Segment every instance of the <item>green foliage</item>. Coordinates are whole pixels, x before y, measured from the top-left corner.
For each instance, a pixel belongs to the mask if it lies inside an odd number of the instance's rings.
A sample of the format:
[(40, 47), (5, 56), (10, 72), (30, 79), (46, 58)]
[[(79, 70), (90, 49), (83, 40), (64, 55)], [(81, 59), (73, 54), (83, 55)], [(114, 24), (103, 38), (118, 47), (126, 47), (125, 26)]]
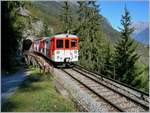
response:
[(113, 50), (110, 44), (110, 42), (109, 42), (106, 49), (106, 54), (104, 66), (104, 70), (103, 74), (108, 76), (108, 77), (116, 79), (114, 78), (115, 76), (114, 77), (115, 71), (115, 67), (113, 63)]
[(125, 13), (126, 14), (122, 15), (121, 23), (123, 27), (124, 28), (120, 28), (121, 30), (121, 38), (117, 44), (115, 48), (116, 49), (115, 52), (115, 61), (114, 59), (116, 71), (116, 79), (120, 80), (126, 83), (131, 83), (134, 79), (136, 75), (135, 64), (137, 61), (139, 57), (135, 52), (135, 46), (133, 46), (134, 41), (131, 39), (130, 38), (131, 33), (133, 32), (133, 28), (128, 27), (131, 25), (131, 18), (127, 9), (125, 7)]
[(105, 36), (100, 28), (101, 28), (101, 19), (99, 15), (99, 9), (98, 11), (99, 6), (98, 5), (97, 6), (95, 1), (90, 2), (81, 1), (77, 3), (80, 5), (79, 6), (78, 15), (78, 21), (79, 23), (76, 32), (76, 34), (78, 34), (80, 38), (79, 47), (80, 45), (80, 64), (85, 66), (90, 69), (93, 70), (101, 72), (103, 69), (104, 65), (103, 65), (105, 61), (105, 47), (106, 45)]
[(65, 33), (69, 32), (72, 33), (72, 26), (73, 18), (71, 14), (71, 10), (69, 5), (68, 2), (69, 1), (64, 1), (64, 7), (63, 5), (62, 9), (63, 7), (62, 14), (60, 15), (63, 27), (63, 32)]
[(140, 63), (136, 63), (136, 69), (137, 73), (136, 71), (137, 74), (135, 78), (131, 83), (131, 85), (139, 89), (148, 93), (149, 91), (149, 66), (148, 65), (146, 66)]
[(48, 28), (48, 24), (46, 23), (44, 23), (44, 36), (48, 36), (50, 34), (53, 34), (51, 33), (50, 32)]

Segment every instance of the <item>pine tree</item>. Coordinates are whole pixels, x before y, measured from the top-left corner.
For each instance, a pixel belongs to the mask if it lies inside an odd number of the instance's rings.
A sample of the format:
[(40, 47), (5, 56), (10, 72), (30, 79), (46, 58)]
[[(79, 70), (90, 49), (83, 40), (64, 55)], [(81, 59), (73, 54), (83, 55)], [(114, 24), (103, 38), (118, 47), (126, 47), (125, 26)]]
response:
[(78, 25), (76, 29), (76, 33), (80, 38), (79, 44), (80, 48), (80, 55), (79, 60), (81, 65), (86, 65), (86, 67), (90, 67), (88, 65), (88, 57), (89, 55), (87, 45), (89, 45), (87, 39), (88, 41), (88, 30), (87, 32), (88, 28), (88, 24), (87, 26), (88, 22), (88, 16), (87, 18), (88, 12), (88, 3), (85, 1), (78, 1), (79, 7), (78, 12), (77, 10), (78, 18)]
[(88, 47), (90, 48), (88, 48), (90, 52), (89, 57), (89, 61), (91, 61), (91, 64), (95, 64), (93, 65), (91, 65), (91, 69), (99, 71), (98, 70), (99, 66), (98, 61), (102, 58), (99, 58), (101, 53), (100, 50), (100, 46), (101, 42), (99, 42), (101, 33), (100, 32), (100, 17), (98, 13), (99, 13), (99, 9), (98, 11), (99, 6), (95, 4), (97, 3), (94, 1), (90, 1), (88, 4), (89, 8), (88, 17), (88, 22), (87, 26), (89, 26), (88, 28), (89, 38), (88, 36), (89, 40), (88, 40), (90, 44)]
[(118, 42), (115, 48), (115, 60), (114, 64), (115, 62), (116, 74), (116, 79), (118, 79), (124, 82), (129, 83), (134, 79), (136, 71), (135, 70), (135, 64), (137, 61), (139, 57), (135, 52), (135, 46), (133, 46), (134, 41), (130, 38), (130, 36), (134, 30), (135, 29), (130, 27), (131, 23), (131, 17), (129, 12), (125, 6), (124, 12), (125, 10), (124, 15), (122, 15), (121, 23), (123, 27), (124, 28), (120, 28), (121, 30), (121, 38)]
[(106, 49), (106, 54), (104, 66), (104, 70), (103, 74), (108, 76), (109, 77), (113, 78), (116, 76), (114, 75), (115, 73), (113, 62), (113, 55), (112, 50), (110, 46), (110, 42), (109, 42)]
[(68, 33), (66, 32), (72, 33), (72, 24), (73, 20), (72, 22), (73, 19), (71, 13), (71, 9), (69, 5), (68, 1), (64, 1), (64, 3), (62, 15), (60, 15), (63, 25), (63, 32)]
[(80, 23), (79, 24), (78, 30), (77, 34), (81, 37), (80, 42), (80, 62), (83, 66), (84, 65), (92, 70), (100, 71), (103, 66), (102, 67), (104, 60), (104, 41), (103, 36), (104, 36), (102, 32), (100, 27), (101, 19), (99, 13), (99, 6), (98, 4), (97, 6), (95, 1), (90, 1), (88, 2), (84, 1), (80, 1), (79, 3), (78, 1), (79, 7), (79, 12), (78, 10), (79, 17), (78, 19)]
[[(89, 13), (90, 8), (87, 6), (89, 5), (88, 2), (84, 1), (78, 1), (77, 3), (79, 4), (79, 8), (77, 12), (78, 16), (78, 27), (77, 25), (76, 31), (80, 36), (85, 36), (86, 35), (88, 31), (87, 32), (88, 28), (89, 20), (89, 15), (90, 11)], [(81, 37), (80, 40), (81, 41), (87, 40), (86, 39), (86, 37)]]

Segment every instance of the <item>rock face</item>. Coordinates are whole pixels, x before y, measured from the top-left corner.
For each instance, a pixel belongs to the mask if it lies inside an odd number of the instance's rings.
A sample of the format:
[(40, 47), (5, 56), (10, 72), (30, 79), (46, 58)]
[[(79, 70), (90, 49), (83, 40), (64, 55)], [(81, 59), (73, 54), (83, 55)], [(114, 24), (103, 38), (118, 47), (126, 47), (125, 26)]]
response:
[(43, 22), (41, 20), (37, 20), (33, 22), (32, 21), (31, 25), (34, 31), (39, 34), (42, 30), (43, 32), (44, 27)]
[(22, 30), (22, 35), (24, 38), (25, 39), (30, 39), (32, 40), (37, 38), (41, 35), (44, 30), (44, 24), (42, 20), (38, 18), (33, 17), (35, 18), (33, 18), (31, 12), (25, 8), (20, 6), (20, 7), (16, 9), (17, 14), (20, 16), (24, 17), (24, 22), (25, 26), (23, 32)]
[(150, 44), (149, 43), (149, 23), (147, 22), (138, 22), (136, 23), (135, 23), (130, 27), (134, 27), (135, 29), (135, 30), (132, 35), (133, 38), (138, 41), (146, 45)]
[(27, 16), (27, 17), (31, 15), (31, 13), (26, 9), (20, 6), (21, 7), (17, 8), (17, 10), (15, 11), (17, 11), (19, 15), (23, 16)]

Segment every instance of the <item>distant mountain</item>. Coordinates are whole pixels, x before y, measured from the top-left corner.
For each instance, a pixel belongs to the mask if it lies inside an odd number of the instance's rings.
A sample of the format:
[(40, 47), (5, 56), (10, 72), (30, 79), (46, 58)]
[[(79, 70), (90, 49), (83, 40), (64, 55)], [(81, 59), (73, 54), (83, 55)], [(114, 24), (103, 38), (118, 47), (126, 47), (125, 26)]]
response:
[(132, 35), (133, 38), (139, 42), (143, 43), (144, 45), (148, 45), (149, 43), (149, 23), (147, 22), (138, 22), (134, 23), (130, 26), (135, 28), (135, 30)]

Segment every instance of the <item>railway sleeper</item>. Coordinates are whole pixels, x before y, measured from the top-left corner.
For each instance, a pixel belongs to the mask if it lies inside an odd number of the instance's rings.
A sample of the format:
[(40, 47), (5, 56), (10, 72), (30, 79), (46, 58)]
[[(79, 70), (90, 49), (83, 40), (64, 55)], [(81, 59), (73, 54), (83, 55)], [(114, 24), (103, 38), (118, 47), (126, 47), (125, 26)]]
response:
[(108, 100), (113, 101), (113, 100), (117, 100), (118, 98), (118, 96), (112, 96), (108, 97)]

